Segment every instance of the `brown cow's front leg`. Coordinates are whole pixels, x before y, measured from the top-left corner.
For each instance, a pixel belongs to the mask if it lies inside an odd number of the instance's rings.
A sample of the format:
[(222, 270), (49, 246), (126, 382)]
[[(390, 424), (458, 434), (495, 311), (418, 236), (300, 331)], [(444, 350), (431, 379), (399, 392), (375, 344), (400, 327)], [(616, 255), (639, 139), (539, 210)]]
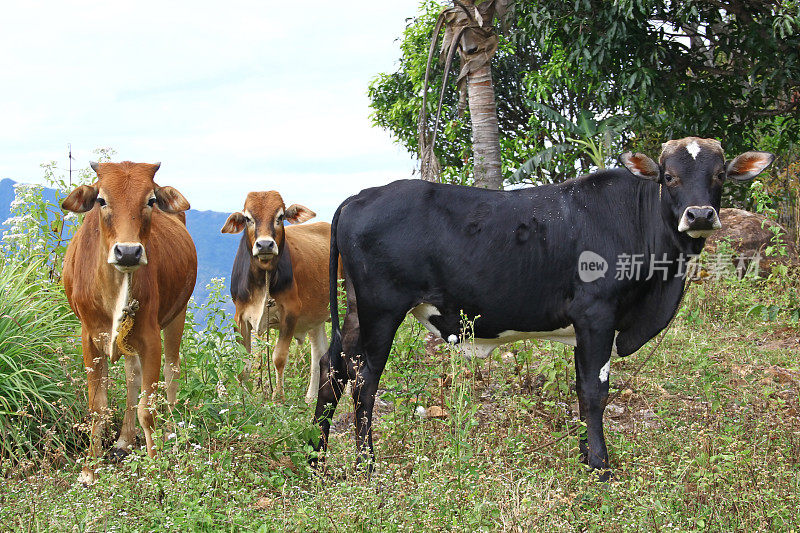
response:
[(82, 345), (84, 364), (87, 373), (89, 414), (90, 418), (90, 443), (86, 461), (77, 480), (86, 485), (92, 484), (96, 481), (93, 460), (101, 456), (102, 438), (105, 427), (109, 417), (107, 394), (108, 380), (108, 363), (107, 356), (99, 351), (96, 347), (87, 328), (82, 327)]
[(140, 355), (126, 355), (124, 359), (126, 380), (126, 408), (121, 429), (119, 438), (111, 451), (111, 455), (112, 459), (120, 459), (129, 453), (129, 448), (135, 444), (136, 434), (136, 416), (140, 390), (141, 390), (141, 360)]
[(148, 454), (151, 458), (156, 454), (153, 433), (155, 427), (154, 416), (156, 408), (155, 403), (156, 399), (155, 391), (159, 380), (161, 367), (161, 352), (162, 348), (160, 330), (156, 324), (147, 326), (142, 333), (142, 347), (141, 351), (142, 381), (141, 394), (138, 406), (138, 419), (144, 430)]
[(186, 307), (164, 328), (164, 354), (165, 358), (164, 369), (164, 374), (167, 400), (170, 411), (174, 408), (177, 398), (178, 381), (180, 377), (180, 345), (185, 323)]
[(280, 324), (279, 337), (272, 355), (273, 363), (276, 370), (276, 387), (273, 393), (273, 400), (277, 400), (284, 401), (285, 397), (284, 390), (284, 371), (288, 356), (290, 346), (294, 333), (296, 322), (296, 317), (288, 313)]

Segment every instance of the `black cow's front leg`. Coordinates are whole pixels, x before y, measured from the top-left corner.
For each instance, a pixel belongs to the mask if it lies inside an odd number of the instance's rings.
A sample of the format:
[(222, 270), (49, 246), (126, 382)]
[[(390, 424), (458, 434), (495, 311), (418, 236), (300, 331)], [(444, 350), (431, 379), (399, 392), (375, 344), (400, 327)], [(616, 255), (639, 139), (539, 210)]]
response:
[(609, 325), (610, 320), (597, 319), (604, 314), (600, 313), (583, 324), (575, 323), (577, 342), (575, 350), (576, 382), (581, 420), (585, 422), (587, 427), (586, 437), (581, 438), (580, 447), (582, 458), (592, 469), (600, 470), (600, 481), (606, 481), (611, 477), (608, 454), (603, 431), (603, 415), (609, 391), (609, 364), (614, 334), (613, 323)]

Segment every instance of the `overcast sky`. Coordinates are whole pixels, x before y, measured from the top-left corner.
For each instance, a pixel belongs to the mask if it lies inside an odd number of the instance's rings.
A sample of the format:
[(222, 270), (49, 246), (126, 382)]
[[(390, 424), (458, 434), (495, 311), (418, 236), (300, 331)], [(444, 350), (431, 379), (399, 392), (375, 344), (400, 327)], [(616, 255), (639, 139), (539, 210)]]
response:
[(377, 73), (396, 70), (400, 37), (408, 19), (417, 13), (418, 0), (269, 2), (234, 1), (228, 2), (14, 2), (4, 7), (0, 23), (0, 70), (0, 177), (23, 181), (41, 181), (41, 163), (56, 159), (62, 169), (67, 167), (67, 143), (72, 144), (75, 167), (86, 167), (96, 147), (112, 147), (118, 160), (163, 162), (156, 182), (177, 187), (197, 209), (240, 210), (248, 190), (278, 189), (287, 203), (300, 203), (316, 211), (320, 220), (329, 220), (340, 201), (363, 188), (411, 175), (415, 161), (382, 130), (370, 126), (367, 87)]

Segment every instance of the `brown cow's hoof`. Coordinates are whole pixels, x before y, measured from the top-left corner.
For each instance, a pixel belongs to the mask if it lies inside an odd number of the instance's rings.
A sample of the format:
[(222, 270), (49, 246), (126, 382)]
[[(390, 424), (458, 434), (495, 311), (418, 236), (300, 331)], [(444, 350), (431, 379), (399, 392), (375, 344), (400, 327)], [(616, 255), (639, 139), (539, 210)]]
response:
[(84, 468), (79, 475), (77, 479), (77, 483), (81, 484), (85, 487), (89, 487), (96, 483), (97, 479), (95, 472), (92, 469)]

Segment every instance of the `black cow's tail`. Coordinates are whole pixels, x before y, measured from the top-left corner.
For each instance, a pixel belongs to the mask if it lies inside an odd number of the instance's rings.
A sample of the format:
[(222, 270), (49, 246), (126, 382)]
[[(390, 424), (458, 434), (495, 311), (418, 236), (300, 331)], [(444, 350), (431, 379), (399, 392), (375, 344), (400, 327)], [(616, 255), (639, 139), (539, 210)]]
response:
[(330, 365), (330, 379), (336, 379), (340, 381), (344, 379), (346, 375), (345, 367), (342, 355), (343, 344), (341, 327), (339, 322), (338, 301), (338, 274), (339, 256), (337, 240), (337, 230), (338, 222), (341, 210), (344, 204), (342, 204), (337, 209), (332, 220), (331, 229), (330, 254), (329, 265), (329, 288), (331, 323), (331, 340), (328, 352), (328, 358)]

